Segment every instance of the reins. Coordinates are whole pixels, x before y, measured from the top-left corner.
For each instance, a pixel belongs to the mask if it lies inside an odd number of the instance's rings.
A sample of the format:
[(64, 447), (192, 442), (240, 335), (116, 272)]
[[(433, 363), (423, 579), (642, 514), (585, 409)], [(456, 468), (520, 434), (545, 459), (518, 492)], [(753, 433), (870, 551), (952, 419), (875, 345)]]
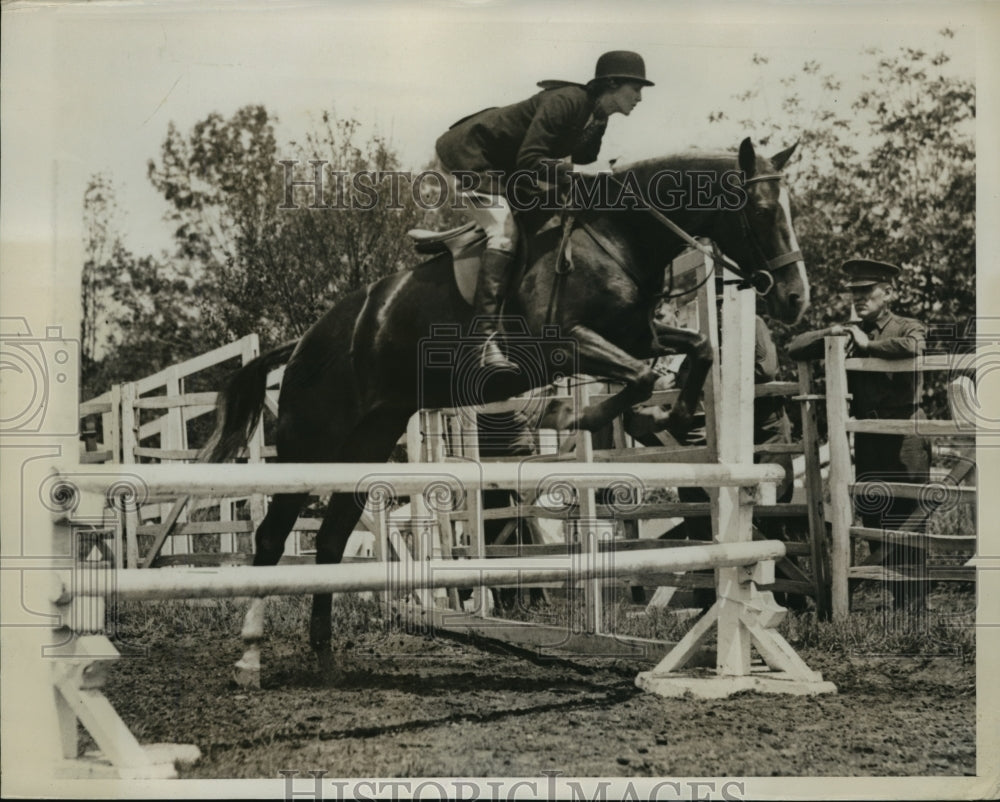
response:
[[(751, 277), (733, 260), (723, 253), (707, 246), (697, 240), (664, 214), (641, 199), (637, 205), (687, 244), (712, 260), (714, 270), (715, 261), (720, 261), (742, 278), (735, 283), (751, 287), (761, 296), (767, 295), (774, 286), (774, 279), (770, 272), (802, 259), (801, 250), (794, 250), (770, 259), (767, 258), (747, 218), (745, 205), (740, 211), (740, 221), (743, 232), (760, 259), (764, 273), (768, 280), (766, 288), (762, 290), (754, 285)], [(750, 184), (766, 181), (781, 181), (783, 177), (778, 172), (745, 179), (744, 187)], [(713, 270), (704, 280), (694, 287), (675, 296), (671, 295), (674, 275), (670, 274), (670, 291), (659, 294), (671, 298), (688, 294), (698, 289), (710, 278)], [(608, 174), (608, 178), (624, 190), (624, 186), (614, 175)]]
[(573, 269), (571, 244), (570, 238), (575, 225), (576, 218), (571, 209), (569, 200), (571, 196), (567, 194), (560, 212), (560, 219), (561, 233), (559, 246), (556, 253), (555, 271), (555, 278), (552, 284), (546, 316), (546, 322), (550, 325), (556, 322), (557, 310), (565, 275)]
[[(749, 275), (733, 260), (716, 247), (711, 247), (700, 242), (660, 211), (639, 197), (636, 205), (688, 245), (709, 259), (712, 267), (704, 278), (692, 287), (677, 293), (673, 292), (674, 278), (670, 270), (668, 289), (654, 294), (653, 298), (673, 300), (695, 292), (714, 276), (716, 262), (720, 262), (738, 275), (739, 279), (723, 283), (736, 284), (743, 288), (752, 288), (760, 296), (766, 296), (774, 286), (773, 271), (802, 259), (801, 250), (796, 249), (769, 259), (747, 217), (746, 204), (741, 208), (739, 216), (741, 231), (760, 261), (761, 269)], [(569, 206), (572, 195), (568, 192), (561, 213), (561, 237), (556, 257), (555, 271), (556, 275), (550, 296), (547, 317), (550, 323), (554, 321), (564, 276), (573, 269), (572, 264), (570, 236), (575, 227), (576, 218)], [(580, 228), (639, 285), (640, 280), (605, 236), (585, 222)], [(766, 181), (781, 181), (783, 177), (778, 172), (745, 179), (743, 186)], [(762, 275), (768, 280), (763, 290), (754, 283), (754, 278)], [(612, 174), (607, 174), (609, 180), (624, 190), (624, 185)]]

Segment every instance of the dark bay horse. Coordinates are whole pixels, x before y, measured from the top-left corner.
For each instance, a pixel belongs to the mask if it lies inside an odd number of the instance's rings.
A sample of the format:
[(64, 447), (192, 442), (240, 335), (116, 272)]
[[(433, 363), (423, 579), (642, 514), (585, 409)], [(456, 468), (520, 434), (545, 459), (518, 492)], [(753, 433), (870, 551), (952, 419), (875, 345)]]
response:
[[(664, 287), (665, 268), (688, 245), (644, 207), (652, 205), (692, 236), (708, 238), (741, 268), (742, 275), (764, 292), (769, 314), (788, 323), (798, 320), (808, 305), (809, 289), (780, 175), (795, 146), (769, 159), (756, 154), (748, 138), (736, 154), (693, 154), (648, 160), (614, 170), (617, 184), (640, 192), (638, 202), (581, 211), (571, 235), (572, 268), (556, 281), (556, 254), (562, 233), (558, 227), (531, 237), (524, 276), (504, 312), (519, 321), (519, 334), (506, 337), (511, 356), (523, 369), (482, 374), (475, 359), (462, 360), (463, 349), (477, 355), (479, 345), (468, 337), (473, 312), (458, 291), (449, 253), (431, 259), (411, 270), (395, 273), (341, 299), (299, 340), (260, 356), (235, 373), (219, 400), (219, 421), (208, 461), (228, 461), (245, 444), (263, 409), (267, 371), (287, 361), (279, 399), (276, 451), (281, 462), (385, 462), (417, 409), (488, 403), (548, 384), (559, 374), (578, 372), (624, 383), (625, 388), (609, 402), (577, 412), (558, 426), (597, 429), (650, 394), (657, 377), (646, 360), (667, 353), (687, 353), (692, 369), (666, 426), (683, 431), (696, 404), (713, 355), (704, 334), (662, 326), (652, 318)], [(317, 563), (338, 563), (363, 509), (357, 493), (332, 494), (316, 541)], [(276, 565), (306, 495), (277, 493), (256, 533), (254, 565)], [(309, 640), (323, 668), (330, 668), (331, 594), (314, 596)], [(658, 202), (668, 188), (686, 192), (686, 201), (675, 205)], [(454, 357), (429, 359), (428, 343), (440, 345)], [(721, 202), (727, 193), (740, 199), (739, 208)]]

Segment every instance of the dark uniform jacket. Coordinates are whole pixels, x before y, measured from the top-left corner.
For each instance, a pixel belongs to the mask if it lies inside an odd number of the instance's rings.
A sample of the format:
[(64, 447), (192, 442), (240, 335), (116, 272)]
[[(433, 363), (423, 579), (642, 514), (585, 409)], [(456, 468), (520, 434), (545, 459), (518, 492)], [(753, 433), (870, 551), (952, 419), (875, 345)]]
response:
[[(851, 405), (852, 413), (857, 419), (880, 418), (910, 419), (917, 411), (921, 392), (920, 372), (880, 373), (852, 371), (848, 375), (848, 386), (853, 398)], [(922, 351), (927, 329), (920, 321), (887, 312), (874, 323), (860, 326), (871, 339), (866, 353), (852, 355), (886, 359), (912, 358)], [(788, 345), (789, 353), (794, 360), (821, 359), (824, 355), (823, 340), (827, 330), (819, 330), (798, 335)]]
[[(854, 440), (854, 463), (857, 481), (897, 481), (923, 483), (929, 481), (930, 441), (918, 434), (896, 435), (856, 433)], [(852, 395), (851, 412), (857, 418), (921, 419), (923, 415), (919, 408), (921, 385), (919, 372), (883, 373), (852, 371), (848, 373), (848, 388)], [(863, 356), (887, 359), (910, 358), (919, 354), (924, 342), (926, 329), (920, 321), (890, 313), (883, 314), (877, 322), (862, 327), (872, 342)], [(887, 507), (867, 509), (856, 499), (859, 514), (865, 527), (901, 526), (917, 508), (916, 500), (893, 497)], [(800, 360), (823, 357), (825, 329), (800, 335), (789, 343), (788, 350), (793, 359)], [(893, 559), (910, 560), (908, 548), (895, 549)]]
[[(436, 151), (443, 165), (450, 171), (465, 170), (481, 173), (492, 170), (509, 174), (517, 170), (526, 170), (538, 174), (543, 161), (571, 157), (576, 164), (588, 164), (596, 160), (607, 121), (593, 119), (594, 103), (583, 86), (570, 85), (541, 91), (524, 101), (503, 107), (487, 109), (457, 122), (437, 140)], [(504, 179), (494, 179), (480, 186), (480, 191), (500, 195)]]

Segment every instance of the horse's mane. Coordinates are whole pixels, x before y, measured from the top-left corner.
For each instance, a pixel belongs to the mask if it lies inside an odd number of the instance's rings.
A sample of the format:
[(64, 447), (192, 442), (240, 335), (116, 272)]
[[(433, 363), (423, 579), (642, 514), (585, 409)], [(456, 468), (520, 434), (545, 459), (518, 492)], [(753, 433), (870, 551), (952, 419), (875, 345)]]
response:
[[(654, 157), (650, 157), (623, 164), (615, 164), (611, 172), (616, 176), (632, 173), (643, 179), (647, 179), (659, 172), (668, 170), (682, 172), (694, 170), (717, 171), (733, 169), (737, 167), (737, 155), (735, 151), (691, 149), (683, 152)], [(576, 174), (588, 187), (600, 181), (600, 173), (594, 174), (584, 172)]]
[(619, 164), (614, 165), (613, 174), (621, 174), (629, 172), (644, 174), (665, 170), (678, 170), (682, 171), (707, 169), (734, 168), (736, 161), (736, 151), (723, 151), (692, 150), (638, 160), (623, 165)]

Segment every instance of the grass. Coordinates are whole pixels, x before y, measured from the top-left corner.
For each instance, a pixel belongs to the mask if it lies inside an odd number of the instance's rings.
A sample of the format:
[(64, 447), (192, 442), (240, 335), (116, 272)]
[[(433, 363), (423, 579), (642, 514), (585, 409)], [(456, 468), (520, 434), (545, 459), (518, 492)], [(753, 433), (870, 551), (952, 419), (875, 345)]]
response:
[[(194, 601), (176, 600), (147, 602), (130, 601), (119, 603), (109, 614), (111, 633), (118, 640), (140, 643), (172, 635), (236, 636), (240, 631), (248, 604), (246, 599), (208, 599)], [(379, 604), (354, 593), (335, 596), (332, 613), (332, 628), (334, 633), (350, 635), (379, 630), (386, 625)], [(311, 596), (281, 596), (268, 598), (266, 618), (266, 632), (301, 632), (304, 638), (311, 608)]]
[(817, 622), (813, 616), (800, 614), (789, 616), (779, 629), (789, 642), (799, 648), (813, 648), (848, 657), (863, 656), (916, 657), (921, 656), (950, 656), (960, 658), (963, 663), (972, 664), (975, 659), (975, 630), (970, 616), (959, 618), (928, 614), (918, 619), (911, 615), (873, 610), (854, 612), (847, 620), (837, 623)]
[[(891, 656), (950, 655), (971, 663), (975, 657), (975, 594), (965, 587), (942, 583), (935, 587), (930, 597), (931, 609), (920, 616), (896, 614), (885, 608), (878, 590), (860, 591), (855, 596), (856, 609), (846, 621), (836, 623), (817, 620), (811, 612), (787, 614), (777, 630), (796, 648), (814, 648), (845, 658), (867, 655)], [(237, 637), (247, 605), (245, 600), (221, 599), (191, 603), (179, 601), (121, 603), (116, 609), (112, 634), (122, 642), (141, 643), (179, 635)], [(646, 610), (631, 603), (625, 594), (619, 594), (605, 606), (608, 629), (622, 635), (677, 642), (691, 625), (693, 612), (682, 613), (669, 607)], [(352, 592), (334, 597), (332, 628), (337, 637), (350, 638), (366, 633), (383, 632), (392, 625), (384, 618), (380, 605), (372, 599)], [(311, 597), (271, 597), (267, 612), (267, 632), (298, 632), (306, 638)], [(521, 609), (507, 614), (515, 619), (558, 625), (567, 621), (570, 610), (563, 593), (551, 590), (549, 605), (538, 609)]]
[[(846, 621), (841, 622), (819, 621), (813, 613), (788, 611), (777, 629), (795, 648), (815, 648), (844, 658), (863, 655), (899, 656), (951, 655), (971, 663), (975, 658), (975, 594), (966, 589), (942, 583), (931, 593), (929, 609), (918, 615), (892, 609), (878, 590), (860, 591), (855, 596), (856, 608)], [(647, 614), (636, 615), (632, 606), (621, 600), (613, 609), (617, 632), (624, 635), (676, 641), (691, 625), (690, 613), (679, 615), (677, 609), (658, 608)]]

